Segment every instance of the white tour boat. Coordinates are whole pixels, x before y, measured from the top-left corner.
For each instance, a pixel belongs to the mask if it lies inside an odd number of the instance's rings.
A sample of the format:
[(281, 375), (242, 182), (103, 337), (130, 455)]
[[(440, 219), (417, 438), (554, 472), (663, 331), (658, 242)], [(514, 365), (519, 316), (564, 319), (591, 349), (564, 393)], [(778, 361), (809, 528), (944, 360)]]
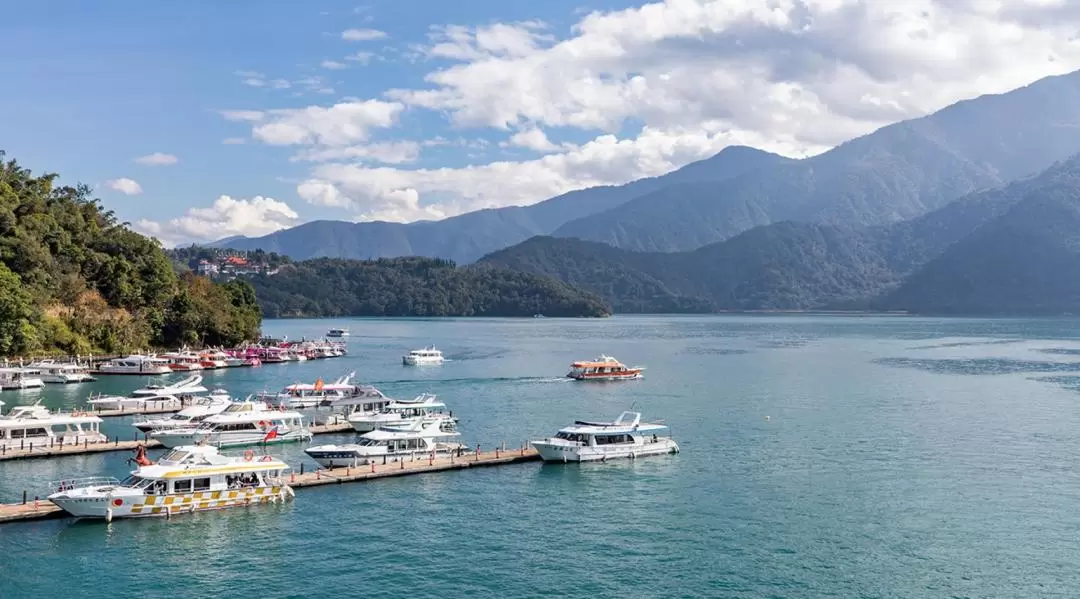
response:
[(314, 384), (298, 383), (287, 386), (279, 393), (263, 393), (258, 395), (257, 399), (286, 405), (291, 408), (312, 408), (347, 396), (355, 392), (357, 386), (350, 381), (355, 377), (355, 372), (352, 372), (326, 385), (321, 378), (316, 380)]
[(446, 405), (438, 400), (434, 394), (423, 394), (412, 400), (393, 400), (379, 412), (369, 412), (355, 411), (348, 416), (348, 421), (357, 432), (364, 433), (372, 431), (378, 428), (391, 427), (404, 427), (411, 426), (415, 421), (436, 422), (441, 422), (445, 420), (455, 421), (452, 415), (444, 412)]
[(155, 356), (141, 355), (131, 355), (126, 357), (113, 359), (98, 365), (97, 374), (108, 375), (157, 375), (168, 374), (172, 372), (169, 360)]
[(89, 399), (87, 403), (96, 410), (130, 410), (155, 411), (178, 410), (193, 402), (197, 396), (209, 390), (201, 384), (204, 377), (198, 375), (194, 375), (172, 383), (160, 384), (147, 384), (144, 388), (137, 389), (127, 396), (104, 396), (100, 395)]
[(624, 380), (641, 378), (645, 367), (627, 367), (612, 356), (602, 355), (594, 360), (573, 362), (567, 377), (577, 380)]
[(459, 435), (452, 420), (445, 420), (436, 425), (424, 426), (425, 422), (417, 421), (407, 428), (389, 428), (376, 430), (363, 434), (358, 442), (348, 444), (311, 446), (304, 451), (322, 466), (328, 468), (361, 466), (377, 461), (402, 461), (408, 459), (436, 458), (446, 456), (453, 452), (459, 452), (465, 449), (461, 443), (440, 442), (440, 439), (448, 439)]
[(404, 365), (437, 365), (445, 362), (442, 352), (433, 346), (418, 350), (413, 350), (406, 354), (402, 359)]
[(312, 435), (305, 425), (303, 416), (299, 412), (271, 408), (266, 402), (249, 400), (234, 402), (220, 413), (206, 418), (196, 428), (178, 428), (157, 430), (149, 434), (150, 439), (157, 440), (167, 447), (204, 443), (220, 447), (225, 447), (288, 442), (308, 440)]
[(335, 400), (330, 403), (331, 408), (342, 408), (346, 419), (352, 415), (365, 416), (374, 416), (384, 411), (394, 400), (385, 396), (382, 392), (372, 385), (357, 386), (354, 392), (348, 396)]
[(133, 426), (145, 433), (157, 430), (166, 429), (195, 428), (206, 418), (223, 412), (233, 402), (225, 390), (215, 390), (208, 397), (196, 399), (193, 404), (168, 417), (162, 418), (148, 418), (133, 422)]
[(20, 367), (16, 368), (0, 368), (0, 389), (7, 390), (38, 389), (44, 387), (44, 382), (41, 376), (41, 370), (35, 368)]
[(13, 407), (9, 413), (0, 417), (0, 447), (7, 449), (27, 448), (31, 445), (41, 447), (59, 443), (70, 444), (96, 443), (107, 441), (107, 437), (100, 432), (101, 418), (88, 413), (77, 412), (67, 413), (51, 413), (48, 409), (40, 405), (40, 400), (34, 404)]
[(332, 328), (327, 332), (326, 336), (332, 338), (340, 338), (350, 336), (350, 332), (348, 328)]
[(28, 366), (40, 369), (43, 382), (47, 384), (64, 384), (88, 382), (92, 382), (96, 380), (89, 372), (89, 367), (75, 362), (59, 362), (49, 359), (34, 362)]
[(288, 500), (295, 494), (284, 478), (289, 466), (282, 461), (269, 455), (257, 456), (249, 450), (243, 457), (220, 454), (216, 448), (208, 446), (185, 446), (172, 449), (155, 463), (146, 458), (145, 451), (141, 451), (135, 461), (139, 466), (125, 481), (100, 477), (54, 482), (58, 491), (48, 496), (50, 501), (76, 518), (100, 518), (165, 516), (207, 510), (246, 506)]
[(641, 423), (641, 413), (625, 411), (613, 422), (599, 422), (577, 421), (571, 426), (561, 429), (554, 437), (531, 443), (545, 461), (574, 462), (638, 457), (679, 452), (678, 444), (668, 436), (668, 426), (657, 423)]

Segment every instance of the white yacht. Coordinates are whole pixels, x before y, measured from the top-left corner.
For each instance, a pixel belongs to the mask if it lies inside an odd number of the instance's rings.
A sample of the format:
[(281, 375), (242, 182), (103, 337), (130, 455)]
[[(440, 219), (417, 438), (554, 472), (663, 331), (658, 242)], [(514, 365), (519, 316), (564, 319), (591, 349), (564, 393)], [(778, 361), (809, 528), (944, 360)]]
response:
[(116, 358), (98, 365), (97, 374), (108, 375), (157, 375), (168, 374), (172, 371), (169, 365), (169, 360), (155, 356), (147, 355), (131, 355), (126, 357)]
[(220, 413), (206, 418), (195, 428), (177, 428), (156, 430), (148, 436), (168, 447), (203, 443), (220, 447), (225, 447), (288, 442), (307, 440), (312, 436), (304, 423), (304, 418), (299, 412), (271, 408), (266, 402), (250, 400), (234, 402)]
[(446, 456), (453, 452), (460, 452), (465, 448), (461, 443), (439, 442), (459, 435), (452, 420), (445, 420), (436, 425), (424, 427), (425, 422), (415, 421), (407, 428), (389, 428), (376, 430), (363, 434), (358, 442), (348, 444), (311, 446), (304, 451), (322, 466), (328, 468), (361, 466), (377, 461), (402, 461), (408, 459), (436, 458)]
[(326, 385), (321, 378), (316, 380), (314, 384), (304, 383), (298, 383), (287, 386), (279, 393), (263, 393), (258, 395), (258, 399), (274, 403), (283, 404), (291, 408), (309, 408), (318, 406), (352, 394), (358, 388), (351, 381), (355, 376), (355, 372), (352, 372)]
[(232, 403), (230, 396), (223, 390), (217, 389), (205, 398), (196, 399), (194, 403), (167, 417), (161, 418), (147, 418), (133, 422), (134, 427), (145, 433), (155, 430), (188, 428), (193, 429), (208, 417), (221, 413)]
[(47, 384), (64, 384), (88, 382), (92, 382), (96, 380), (89, 372), (89, 367), (75, 362), (59, 362), (48, 359), (32, 362), (29, 366), (40, 370), (43, 382)]
[(339, 338), (346, 337), (350, 336), (350, 332), (348, 328), (330, 328), (327, 333), (326, 336), (330, 338)]
[(50, 501), (76, 518), (98, 518), (167, 516), (198, 511), (237, 507), (288, 500), (295, 494), (284, 478), (289, 466), (279, 459), (266, 455), (256, 457), (250, 450), (243, 457), (221, 455), (214, 446), (183, 446), (174, 448), (154, 464), (141, 451), (135, 462), (140, 466), (124, 481), (100, 477), (53, 482), (58, 491), (48, 496)]
[(330, 403), (331, 408), (342, 408), (346, 418), (356, 415), (358, 419), (362, 416), (374, 416), (384, 411), (394, 400), (385, 396), (382, 392), (372, 385), (357, 386), (354, 392), (348, 396), (335, 400)]
[(364, 433), (372, 431), (378, 428), (391, 427), (403, 427), (412, 425), (415, 421), (434, 422), (441, 422), (445, 420), (455, 421), (452, 415), (444, 412), (446, 405), (438, 400), (434, 394), (422, 394), (413, 400), (393, 400), (378, 412), (354, 412), (348, 416), (348, 421), (357, 432)]
[(75, 412), (69, 413), (51, 413), (48, 409), (40, 405), (40, 400), (34, 404), (13, 407), (9, 413), (0, 417), (0, 446), (3, 450), (26, 448), (32, 445), (41, 447), (56, 443), (71, 444), (95, 443), (107, 441), (107, 437), (100, 432), (101, 418), (88, 413)]
[(88, 404), (95, 410), (126, 410), (157, 411), (178, 410), (195, 401), (197, 396), (209, 390), (201, 384), (203, 379), (200, 375), (195, 375), (172, 383), (160, 384), (149, 384), (145, 387), (137, 389), (127, 396), (105, 396), (99, 395), (88, 400)]
[(641, 423), (641, 413), (625, 411), (613, 422), (576, 421), (573, 425), (562, 429), (553, 437), (531, 443), (545, 461), (574, 462), (638, 457), (679, 452), (679, 446), (669, 435), (667, 426), (659, 423)]
[(445, 362), (442, 352), (433, 346), (417, 350), (413, 350), (406, 354), (402, 359), (404, 365), (437, 365)]
[(0, 368), (0, 389), (5, 390), (37, 389), (44, 387), (44, 382), (41, 376), (41, 370), (35, 368), (20, 367), (16, 368)]

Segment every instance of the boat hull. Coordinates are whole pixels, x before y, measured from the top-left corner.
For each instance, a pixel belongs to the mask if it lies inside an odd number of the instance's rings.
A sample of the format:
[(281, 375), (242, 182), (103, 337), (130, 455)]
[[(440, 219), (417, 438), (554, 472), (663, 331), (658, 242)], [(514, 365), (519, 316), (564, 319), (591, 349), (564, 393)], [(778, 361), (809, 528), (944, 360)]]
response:
[(161, 434), (152, 434), (151, 438), (160, 442), (167, 448), (173, 448), (184, 445), (198, 445), (204, 443), (208, 445), (219, 447), (235, 447), (255, 445), (285, 443), (309, 440), (312, 436), (310, 432), (306, 430), (294, 429), (282, 432), (272, 439), (264, 442), (265, 432), (254, 433), (242, 432), (231, 433), (227, 432), (206, 434), (193, 429), (172, 431)]
[(306, 449), (305, 453), (324, 468), (356, 467), (368, 465), (404, 461), (421, 461), (433, 457), (437, 459), (448, 457), (452, 453), (458, 452), (459, 448), (464, 449), (462, 445), (442, 447), (433, 453), (430, 451), (420, 451), (385, 453), (362, 453), (358, 450), (340, 446), (331, 446), (313, 447)]
[(656, 441), (642, 444), (615, 446), (584, 446), (565, 443), (558, 443), (543, 441), (538, 441), (531, 444), (546, 462), (572, 462), (605, 461), (611, 459), (632, 459), (649, 456), (679, 453), (678, 445), (673, 439), (664, 438)]
[(633, 380), (643, 378), (643, 370), (630, 370), (620, 373), (600, 373), (592, 374), (571, 372), (567, 374), (567, 377), (579, 381), (602, 381), (625, 380)]
[(107, 494), (92, 496), (72, 496), (62, 492), (49, 496), (49, 500), (69, 514), (77, 518), (95, 519), (152, 517), (247, 506), (288, 500), (292, 498), (294, 491), (287, 485), (280, 485), (157, 496), (133, 495), (114, 496)]

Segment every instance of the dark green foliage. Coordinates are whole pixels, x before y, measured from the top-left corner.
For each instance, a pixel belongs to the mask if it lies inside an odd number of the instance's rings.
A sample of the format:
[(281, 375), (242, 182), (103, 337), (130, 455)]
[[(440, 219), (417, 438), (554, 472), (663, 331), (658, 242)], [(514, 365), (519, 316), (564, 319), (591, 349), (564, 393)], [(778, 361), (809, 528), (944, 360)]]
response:
[[(128, 351), (201, 340), (211, 343), (257, 337), (259, 324), (249, 289), (217, 287), (193, 278), (178, 279), (166, 254), (156, 241), (131, 231), (93, 198), (86, 185), (54, 187), (55, 175), (35, 176), (12, 160), (5, 162), (0, 150), (0, 355), (58, 351), (77, 354)], [(212, 310), (212, 319), (171, 318), (171, 309), (185, 302), (194, 289), (197, 297), (206, 300), (198, 307)]]
[(619, 186), (605, 186), (572, 191), (530, 206), (481, 210), (434, 222), (428, 221), (406, 224), (382, 222), (354, 223), (335, 221), (315, 221), (259, 238), (233, 238), (220, 241), (213, 245), (239, 249), (261, 248), (288, 255), (297, 260), (321, 257), (364, 259), (405, 256), (426, 256), (450, 258), (466, 264), (485, 254), (520, 242), (533, 236), (549, 234), (566, 222), (616, 207), (634, 198), (672, 185), (696, 181), (718, 181), (790, 161), (783, 157), (747, 147), (733, 146), (708, 159), (693, 163), (660, 177), (643, 179)]
[(286, 265), (274, 276), (259, 275), (249, 279), (266, 317), (318, 316), (531, 316), (538, 313), (550, 316), (605, 316), (611, 311), (600, 298), (553, 279), (522, 272), (481, 266), (457, 267), (452, 261), (423, 258), (401, 258), (360, 261), (322, 258)]

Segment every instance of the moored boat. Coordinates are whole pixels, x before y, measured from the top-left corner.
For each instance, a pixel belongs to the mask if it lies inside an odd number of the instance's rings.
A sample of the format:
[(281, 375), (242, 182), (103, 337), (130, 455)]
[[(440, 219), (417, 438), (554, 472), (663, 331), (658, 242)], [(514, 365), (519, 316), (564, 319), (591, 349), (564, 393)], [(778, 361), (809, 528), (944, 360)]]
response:
[(68, 444), (98, 443), (106, 441), (107, 437), (100, 432), (101, 418), (85, 412), (51, 412), (37, 401), (33, 404), (13, 407), (8, 414), (0, 416), (0, 449), (16, 449), (36, 446), (42, 447), (57, 443)]
[(0, 389), (7, 390), (38, 389), (44, 387), (45, 384), (41, 376), (41, 370), (37, 368), (19, 367), (15, 368), (0, 368)]
[(378, 428), (393, 427), (407, 427), (418, 421), (433, 422), (441, 422), (445, 420), (456, 421), (452, 415), (444, 411), (446, 406), (432, 394), (423, 394), (412, 400), (393, 400), (380, 411), (375, 413), (355, 411), (348, 416), (348, 421), (357, 432), (364, 433), (372, 431)]
[(566, 376), (576, 380), (624, 380), (642, 378), (644, 367), (628, 367), (611, 356), (602, 355), (594, 360), (574, 362)]
[(102, 375), (155, 375), (170, 374), (172, 370), (169, 365), (169, 360), (155, 356), (147, 355), (130, 355), (126, 357), (116, 358), (100, 364), (95, 372)]
[(284, 478), (289, 466), (273, 456), (265, 455), (257, 457), (249, 450), (243, 457), (222, 455), (212, 446), (181, 446), (171, 450), (155, 463), (147, 458), (143, 449), (134, 460), (139, 467), (124, 481), (99, 477), (53, 482), (57, 491), (47, 497), (51, 502), (77, 518), (100, 518), (161, 516), (282, 501), (293, 498), (293, 491)]
[(223, 412), (232, 402), (227, 392), (223, 390), (216, 390), (207, 397), (195, 399), (192, 404), (165, 418), (147, 418), (133, 422), (133, 426), (142, 432), (147, 433), (155, 430), (188, 428), (193, 429), (199, 425), (202, 421), (209, 417)]
[(266, 402), (249, 399), (232, 403), (220, 413), (206, 418), (196, 428), (175, 428), (155, 430), (148, 436), (168, 447), (203, 443), (220, 447), (225, 447), (303, 441), (311, 438), (311, 433), (305, 425), (303, 415), (295, 411), (271, 408)]
[(436, 458), (446, 456), (454, 452), (460, 452), (466, 448), (460, 443), (442, 441), (459, 435), (452, 420), (444, 420), (437, 423), (426, 423), (422, 421), (415, 421), (406, 428), (402, 427), (379, 429), (366, 433), (356, 443), (319, 445), (305, 449), (305, 453), (322, 466), (328, 468), (361, 466), (377, 461), (402, 461), (408, 459)]
[(320, 378), (313, 383), (296, 383), (285, 387), (282, 391), (275, 393), (263, 393), (258, 395), (256, 399), (282, 404), (291, 408), (311, 408), (348, 396), (356, 391), (357, 386), (350, 381), (356, 376), (354, 371), (328, 384)]
[(30, 364), (31, 367), (40, 369), (43, 382), (47, 384), (66, 384), (88, 382), (92, 382), (96, 380), (89, 372), (89, 367), (75, 362), (57, 362), (53, 360), (41, 360)]
[(660, 423), (642, 423), (640, 413), (625, 411), (613, 422), (576, 421), (573, 425), (559, 430), (555, 436), (531, 443), (545, 461), (573, 462), (603, 460), (619, 458), (631, 458), (679, 452), (679, 446), (669, 435), (669, 427)]

